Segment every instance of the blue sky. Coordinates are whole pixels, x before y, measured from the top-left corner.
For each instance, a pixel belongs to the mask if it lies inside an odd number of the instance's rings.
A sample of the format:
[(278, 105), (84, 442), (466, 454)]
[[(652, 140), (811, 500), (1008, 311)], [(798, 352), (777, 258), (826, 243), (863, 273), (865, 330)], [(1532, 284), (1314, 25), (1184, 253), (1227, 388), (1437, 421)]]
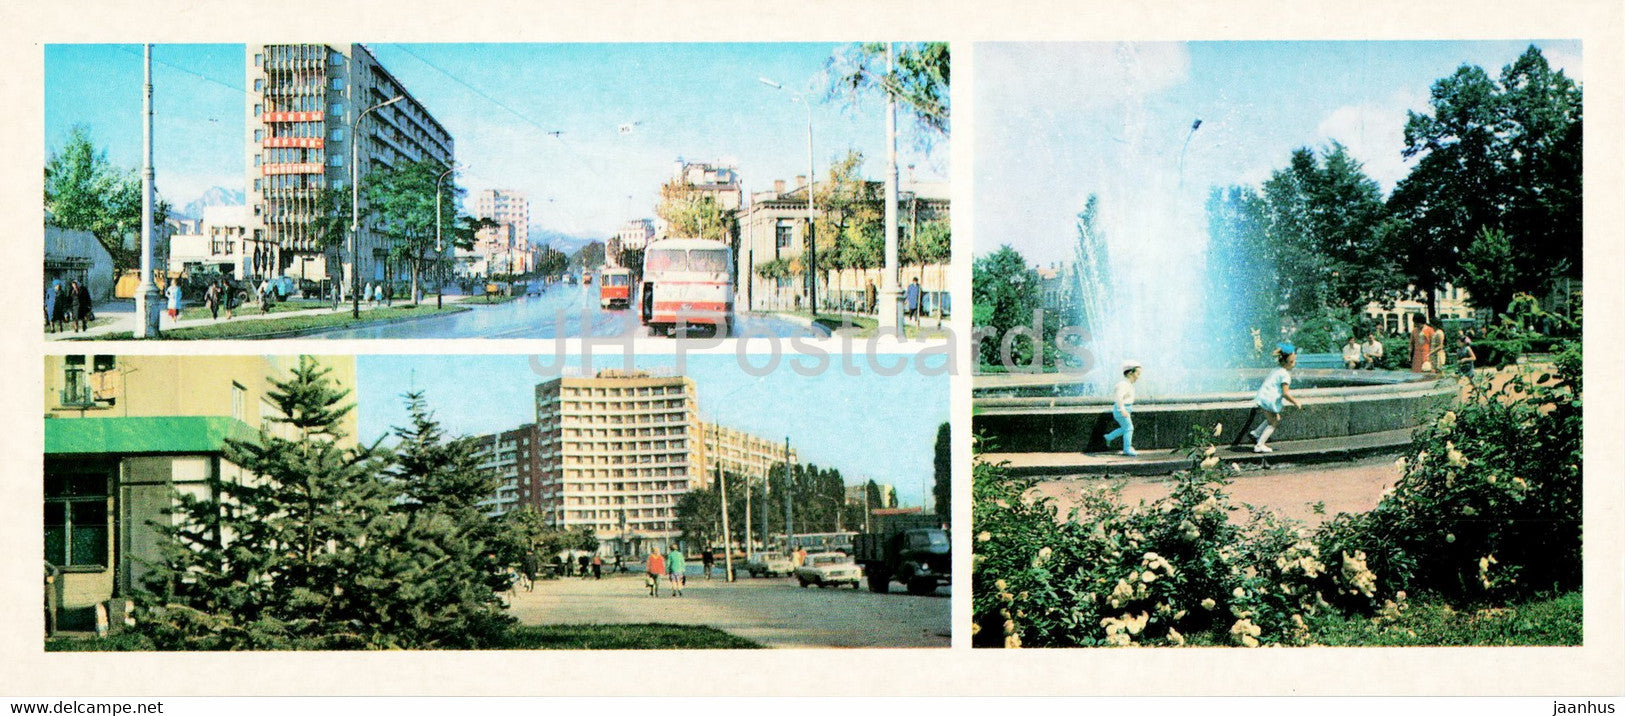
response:
[[(701, 418), (778, 440), (788, 436), (804, 462), (838, 468), (850, 483), (861, 477), (895, 485), (903, 505), (918, 505), (933, 478), (934, 443), (938, 426), (949, 418), (949, 377), (924, 376), (914, 369), (914, 356), (880, 355), (878, 361), (883, 370), (905, 360), (910, 368), (895, 376), (880, 376), (867, 369), (867, 358), (858, 350), (852, 360), (862, 375), (847, 376), (836, 362), (820, 375), (805, 378), (794, 371), (791, 358), (785, 357), (778, 370), (759, 378), (741, 370), (736, 354), (688, 356), (685, 373), (696, 381)], [(549, 379), (532, 371), (530, 356), (464, 355), (410, 356), (358, 355), (359, 435), (368, 441), (385, 436), (408, 419), (401, 394), (422, 389), (441, 422), (454, 434), (477, 434), (512, 428), (534, 420), (534, 386)], [(644, 355), (635, 357), (635, 366), (671, 372), (676, 364), (673, 356)], [(616, 348), (606, 357), (601, 349), (593, 362), (599, 367), (621, 368), (622, 357)], [(758, 374), (770, 358), (765, 354), (751, 357)], [(550, 366), (555, 357), (546, 354), (538, 359)], [(571, 357), (566, 363), (578, 367), (579, 360)], [(929, 364), (941, 368), (940, 359)]]
[[(650, 216), (656, 193), (679, 157), (694, 161), (726, 160), (736, 163), (747, 191), (770, 189), (774, 180), (806, 173), (806, 111), (791, 99), (788, 89), (812, 96), (816, 174), (824, 174), (831, 158), (857, 147), (868, 157), (862, 172), (878, 180), (885, 158), (881, 104), (821, 101), (825, 63), (839, 44), (381, 44), (369, 46), (380, 61), (452, 132), (467, 189), (514, 188), (530, 194), (533, 222), (565, 232), (605, 234), (630, 218)], [(154, 48), (156, 166), (160, 191), (176, 205), (186, 204), (214, 184), (242, 189), (245, 55), (242, 45), (159, 45)], [(133, 168), (140, 163), (141, 60), (140, 45), (47, 45), (45, 52), (45, 140), (48, 153), (60, 147), (71, 125), (86, 124), (114, 162)], [(905, 135), (899, 143), (904, 176), (910, 163), (921, 180), (947, 177), (947, 145), (944, 141), (923, 155)], [(780, 83), (788, 91), (777, 91), (757, 81), (762, 76)]]
[[(1345, 143), (1387, 193), (1410, 167), (1400, 155), (1406, 110), (1426, 110), (1430, 85), (1463, 64), (1478, 64), (1495, 77), (1532, 43), (1542, 48), (1549, 62), (1582, 81), (1579, 41), (1445, 42), (1229, 42), (1122, 44), (1104, 43), (982, 43), (975, 46), (975, 140), (976, 254), (984, 254), (1008, 242), (1035, 264), (1070, 259), (1075, 217), (1089, 195), (1133, 175), (1146, 184), (1178, 185), (1183, 150), (1183, 189), (1199, 199), (1210, 186), (1262, 183), (1298, 146), (1325, 147), (1332, 139)], [(1203, 124), (1193, 135), (1189, 129), (1196, 118)]]

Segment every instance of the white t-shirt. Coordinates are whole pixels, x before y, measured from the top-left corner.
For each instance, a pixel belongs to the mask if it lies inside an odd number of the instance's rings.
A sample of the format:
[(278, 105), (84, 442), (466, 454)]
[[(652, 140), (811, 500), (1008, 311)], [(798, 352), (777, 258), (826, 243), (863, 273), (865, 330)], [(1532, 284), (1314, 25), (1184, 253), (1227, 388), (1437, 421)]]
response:
[(1134, 405), (1136, 394), (1133, 382), (1125, 378), (1117, 383), (1114, 392), (1114, 401), (1116, 405), (1125, 407)]
[(1356, 343), (1346, 343), (1343, 348), (1342, 354), (1344, 361), (1359, 361), (1361, 357), (1361, 347)]
[(1284, 397), (1284, 387), (1291, 383), (1291, 373), (1283, 367), (1277, 367), (1266, 377), (1257, 394), (1256, 401), (1258, 405), (1275, 413), (1281, 413)]
[(1380, 341), (1374, 340), (1365, 344), (1363, 350), (1365, 356), (1374, 359), (1382, 357), (1384, 352), (1384, 346)]

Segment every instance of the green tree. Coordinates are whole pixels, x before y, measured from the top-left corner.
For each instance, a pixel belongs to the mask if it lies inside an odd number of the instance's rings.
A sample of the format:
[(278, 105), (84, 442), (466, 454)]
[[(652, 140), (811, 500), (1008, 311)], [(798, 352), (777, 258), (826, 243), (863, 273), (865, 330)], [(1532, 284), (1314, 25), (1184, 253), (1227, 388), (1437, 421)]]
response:
[[(363, 189), (367, 204), (367, 221), (391, 241), (390, 255), (393, 260), (406, 261), (411, 267), (411, 296), (416, 304), (423, 266), (434, 253), (437, 237), (443, 242), (448, 235), (459, 239), (458, 227), (468, 228), (467, 222), (461, 222), (454, 208), (465, 191), (452, 180), (439, 179), (446, 168), (437, 161), (423, 159), (367, 174)], [(439, 212), (437, 212), (437, 189), (439, 193)]]
[(539, 253), (536, 262), (537, 272), (544, 276), (557, 276), (565, 272), (569, 266), (569, 256), (563, 252), (545, 245), (538, 249)]
[(1484, 284), (1478, 288), (1497, 294), (1478, 299), (1480, 307), (1502, 312), (1515, 292), (1542, 293), (1556, 276), (1579, 277), (1582, 251), (1581, 206), (1582, 92), (1562, 71), (1553, 71), (1539, 50), (1531, 45), (1496, 81), (1481, 67), (1466, 65), (1431, 86), (1430, 113), (1410, 113), (1405, 127), (1404, 156), (1418, 160), (1410, 173), (1398, 184), (1388, 203), (1397, 218), (1394, 247), (1406, 274), (1429, 303), (1429, 315), (1435, 314), (1433, 292), (1447, 281), (1463, 279), (1462, 256), (1475, 253), (1478, 263), (1493, 247), (1486, 244), (1473, 251), (1473, 242), (1483, 242), (1486, 228), (1503, 231), (1511, 261), (1505, 265), (1511, 291)]
[(603, 265), (605, 258), (605, 247), (602, 241), (593, 241), (582, 247), (568, 257), (568, 266), (570, 270), (583, 272), (593, 270)]
[(933, 498), (934, 512), (945, 522), (952, 519), (952, 437), (949, 423), (943, 422), (937, 432), (933, 465), (934, 471)]
[(674, 178), (660, 188), (660, 197), (655, 208), (657, 216), (668, 223), (670, 237), (699, 238), (720, 241), (737, 250), (738, 231), (737, 210), (724, 208), (717, 202), (715, 195), (689, 183), (680, 178)]
[(951, 58), (948, 44), (940, 42), (902, 43), (893, 46), (895, 64), (890, 72), (886, 70), (887, 43), (863, 43), (844, 46), (827, 63), (831, 82), (826, 94), (828, 99), (844, 99), (855, 102), (875, 92), (889, 93), (915, 117), (925, 134), (947, 138), (950, 128), (950, 104), (949, 97)]
[[(138, 234), (141, 227), (142, 183), (137, 171), (114, 166), (106, 157), (105, 151), (95, 147), (87, 127), (75, 126), (61, 149), (49, 155), (44, 172), (44, 205), (53, 224), (66, 229), (89, 231), (108, 252), (113, 260), (115, 277), (139, 264), (138, 247), (126, 244), (126, 238)], [(169, 212), (169, 204), (159, 199), (153, 209), (153, 226), (162, 226)]]
[[(976, 259), (973, 264), (973, 322), (978, 333), (979, 359), (984, 366), (1001, 365), (1001, 347), (1014, 328), (1031, 326), (1035, 312), (1041, 309), (1041, 296), (1038, 276), (1019, 253), (1006, 244), (993, 253)], [(1045, 343), (1037, 336), (1017, 336), (1009, 341), (1011, 366), (1023, 366), (1031, 364), (1035, 356), (1042, 357), (1046, 350)]]
[(375, 447), (341, 447), (340, 422), (353, 407), (342, 402), (348, 397), (325, 377), (331, 371), (303, 356), (290, 379), (276, 383), (268, 397), (281, 415), (270, 419), (274, 427), (255, 440), (227, 440), (226, 458), (253, 478), (213, 480), (211, 495), (176, 492), (173, 524), (154, 524), (163, 538), (163, 560), (152, 570), (138, 626), (161, 648), (196, 649), (341, 648), (397, 646), (391, 626), (377, 621), (376, 593), (369, 588), (394, 561), (379, 553), (380, 525), (388, 522), (399, 491), (383, 478), (383, 461)]

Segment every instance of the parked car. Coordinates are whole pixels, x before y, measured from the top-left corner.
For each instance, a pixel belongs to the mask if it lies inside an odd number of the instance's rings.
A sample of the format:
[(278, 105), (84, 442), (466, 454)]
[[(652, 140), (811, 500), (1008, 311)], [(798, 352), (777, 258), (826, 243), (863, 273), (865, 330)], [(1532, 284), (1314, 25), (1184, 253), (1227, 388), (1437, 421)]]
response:
[(794, 573), (795, 569), (788, 557), (779, 554), (765, 553), (759, 553), (751, 560), (746, 563), (746, 569), (752, 577), (760, 577), (789, 576)]
[(815, 584), (821, 587), (847, 585), (857, 588), (862, 578), (862, 571), (850, 556), (836, 552), (808, 554), (802, 566), (795, 570), (795, 575), (803, 588)]

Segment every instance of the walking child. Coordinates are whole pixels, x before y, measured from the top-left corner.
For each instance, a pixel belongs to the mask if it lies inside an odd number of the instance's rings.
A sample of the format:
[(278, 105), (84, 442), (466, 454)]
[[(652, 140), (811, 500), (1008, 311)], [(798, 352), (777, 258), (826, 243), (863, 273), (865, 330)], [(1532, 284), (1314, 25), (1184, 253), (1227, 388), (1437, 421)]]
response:
[(1265, 412), (1265, 421), (1255, 428), (1249, 433), (1257, 439), (1252, 452), (1267, 453), (1274, 451), (1266, 444), (1278, 426), (1285, 403), (1290, 403), (1301, 410), (1303, 406), (1290, 394), (1291, 370), (1296, 366), (1296, 348), (1288, 343), (1282, 343), (1275, 352), (1278, 367), (1269, 373), (1260, 388), (1255, 399), (1256, 406)]
[(1118, 382), (1114, 391), (1114, 401), (1112, 413), (1120, 427), (1106, 434), (1104, 439), (1108, 446), (1117, 439), (1122, 438), (1122, 454), (1135, 457), (1138, 453), (1132, 447), (1133, 436), (1132, 407), (1136, 397), (1134, 384), (1139, 379), (1142, 367), (1138, 361), (1126, 360), (1121, 367), (1123, 379)]

